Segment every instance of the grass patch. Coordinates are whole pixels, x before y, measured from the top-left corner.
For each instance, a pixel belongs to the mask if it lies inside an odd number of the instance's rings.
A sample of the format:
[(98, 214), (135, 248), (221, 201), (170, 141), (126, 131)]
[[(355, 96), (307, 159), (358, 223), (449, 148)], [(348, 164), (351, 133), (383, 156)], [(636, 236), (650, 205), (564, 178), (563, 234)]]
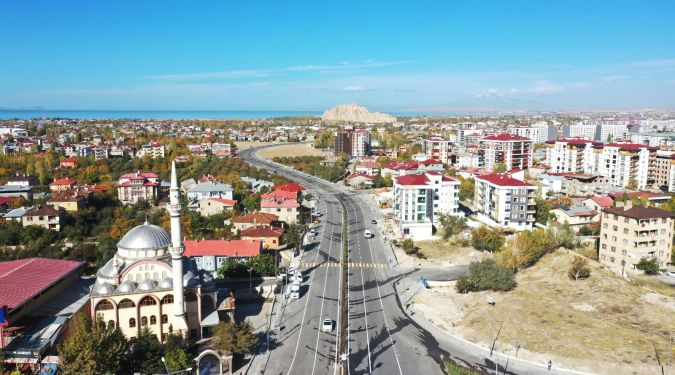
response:
[(480, 375), (481, 373), (461, 366), (450, 362), (445, 362), (446, 372), (449, 375)]
[(671, 297), (675, 297), (675, 286), (669, 284), (651, 276), (639, 275), (634, 277), (633, 281), (635, 285), (649, 289), (661, 294), (663, 294)]

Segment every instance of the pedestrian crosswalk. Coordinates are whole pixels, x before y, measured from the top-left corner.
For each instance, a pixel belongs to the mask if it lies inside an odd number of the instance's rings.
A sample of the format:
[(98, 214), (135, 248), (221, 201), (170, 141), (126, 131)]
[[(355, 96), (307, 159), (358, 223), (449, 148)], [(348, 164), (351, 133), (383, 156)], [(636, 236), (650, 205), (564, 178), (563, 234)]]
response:
[[(339, 268), (343, 262), (300, 262), (300, 268), (313, 268), (317, 267), (328, 268)], [(347, 266), (350, 268), (390, 268), (389, 264), (383, 263), (354, 262), (347, 262)]]

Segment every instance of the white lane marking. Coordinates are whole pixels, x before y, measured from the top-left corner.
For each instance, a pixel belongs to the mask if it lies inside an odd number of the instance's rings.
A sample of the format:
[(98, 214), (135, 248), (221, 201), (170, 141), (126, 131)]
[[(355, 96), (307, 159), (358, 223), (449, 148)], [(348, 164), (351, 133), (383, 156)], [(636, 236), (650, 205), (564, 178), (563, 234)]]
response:
[[(399, 371), (400, 375), (403, 375), (399, 359), (393, 339), (391, 333), (388, 323), (382, 299), (381, 294), (379, 283), (377, 280), (377, 272), (374, 270), (373, 272), (374, 278), (377, 288), (378, 294), (378, 298), (380, 302), (381, 307), (381, 311), (383, 315), (385, 325), (395, 357)], [(369, 253), (370, 253), (372, 259), (372, 249), (369, 241), (367, 241)], [(365, 215), (362, 209), (357, 205), (361, 211), (364, 219), (365, 219)], [(358, 220), (358, 214), (357, 217)]]
[[(368, 373), (372, 373), (372, 363), (370, 345), (369, 332), (368, 323), (366, 302), (365, 289), (364, 277), (363, 272), (363, 267), (359, 267), (361, 275), (362, 295), (363, 306), (364, 310), (365, 328), (367, 340), (368, 362)], [(363, 264), (361, 250), (359, 241), (357, 241), (357, 246), (359, 257), (359, 264)]]
[[(303, 315), (299, 331), (297, 340), (296, 345), (293, 356), (292, 361), (289, 367), (288, 374), (290, 375), (297, 355), (298, 350), (302, 332), (304, 326), (308, 303), (310, 298), (309, 297), (311, 293), (311, 289), (313, 282), (315, 273), (312, 270), (312, 277), (310, 280), (309, 286), (306, 297), (307, 297), (303, 313)], [(315, 263), (317, 262), (320, 251), (319, 252), (318, 248), (315, 257)], [(324, 202), (324, 206), (326, 205)]]
[[(319, 338), (322, 331), (321, 329), (322, 327), (323, 311), (325, 303), (326, 288), (327, 286), (328, 270), (326, 270), (325, 273), (323, 293), (322, 296), (320, 313), (319, 318), (319, 326), (317, 332), (315, 347), (315, 354), (313, 362), (312, 373), (313, 375), (315, 372), (315, 370), (318, 353), (319, 343)], [(329, 243), (328, 259), (330, 259), (332, 249), (332, 245), (333, 241), (331, 240)], [(331, 229), (331, 233), (333, 233), (332, 228)]]
[[(339, 348), (340, 320), (341, 304), (342, 276), (343, 278), (342, 272), (339, 272), (338, 283), (339, 287), (338, 292), (338, 303), (336, 323), (337, 325), (337, 334), (335, 348), (335, 354), (334, 370), (333, 374), (336, 375), (337, 374), (338, 364), (340, 363), (339, 356)], [(340, 205), (342, 210), (345, 210), (345, 212), (341, 214), (341, 218), (340, 233), (344, 235), (344, 231), (341, 225), (344, 225), (344, 213), (347, 214), (347, 227), (348, 225), (348, 214), (346, 211), (345, 207), (341, 201), (336, 197)], [(341, 234), (340, 248), (339, 252), (341, 261), (342, 259), (342, 244), (345, 239)], [(346, 282), (349, 284), (349, 277)], [(349, 338), (346, 342), (349, 343)], [(347, 292), (349, 289), (347, 285)], [(349, 319), (346, 320), (349, 322)], [(346, 332), (349, 334), (349, 331)]]

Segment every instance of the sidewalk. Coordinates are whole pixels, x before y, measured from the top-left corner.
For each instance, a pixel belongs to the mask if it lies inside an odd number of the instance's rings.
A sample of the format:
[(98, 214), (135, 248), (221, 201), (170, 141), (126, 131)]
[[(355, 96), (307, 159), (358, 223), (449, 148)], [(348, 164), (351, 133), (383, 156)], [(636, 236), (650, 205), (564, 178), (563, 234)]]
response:
[[(251, 355), (246, 356), (245, 359), (250, 359), (248, 363), (236, 371), (233, 371), (232, 374), (239, 375), (247, 375), (260, 374), (265, 365), (268, 358), (267, 341), (266, 335), (268, 328), (268, 323), (272, 318), (277, 307), (278, 303), (267, 301), (263, 303), (260, 313), (253, 315), (246, 315), (246, 320), (250, 322), (259, 338), (258, 344)], [(245, 304), (238, 306), (238, 310), (241, 306), (254, 305), (252, 304)], [(271, 338), (271, 331), (270, 329), (270, 340)]]

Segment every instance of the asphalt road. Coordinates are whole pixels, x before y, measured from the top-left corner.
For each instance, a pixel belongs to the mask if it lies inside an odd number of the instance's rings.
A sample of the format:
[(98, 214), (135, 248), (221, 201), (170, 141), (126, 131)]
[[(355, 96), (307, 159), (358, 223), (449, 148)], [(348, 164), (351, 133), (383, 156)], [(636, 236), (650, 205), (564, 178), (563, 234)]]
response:
[[(260, 148), (241, 151), (240, 156), (252, 165), (278, 173), (307, 187), (318, 200), (318, 211), (323, 214), (318, 246), (308, 246), (301, 259), (301, 267), (305, 275), (300, 299), (281, 302), (277, 315), (280, 323), (276, 332), (265, 374), (339, 374), (336, 331), (321, 332), (321, 321), (326, 317), (334, 320), (338, 319), (340, 287), (339, 260), (342, 240), (342, 213), (346, 208), (348, 221), (348, 286), (349, 290), (348, 355), (346, 366), (349, 374), (443, 374), (443, 362), (448, 359), (469, 365), (486, 374), (495, 372), (495, 359), (498, 374), (581, 374), (574, 371), (559, 369), (555, 366), (549, 371), (544, 363), (534, 363), (513, 358), (513, 353), (500, 353), (448, 335), (423, 319), (411, 319), (404, 310), (398, 295), (402, 284), (417, 286), (420, 272), (414, 269), (390, 268), (395, 256), (384, 245), (376, 224), (371, 226), (371, 220), (380, 218), (377, 211), (343, 187), (310, 176), (260, 158), (254, 155)], [(429, 271), (428, 278), (439, 280), (451, 279), (466, 272), (462, 267), (454, 269)], [(374, 238), (366, 239), (363, 233), (367, 229), (374, 233)]]

